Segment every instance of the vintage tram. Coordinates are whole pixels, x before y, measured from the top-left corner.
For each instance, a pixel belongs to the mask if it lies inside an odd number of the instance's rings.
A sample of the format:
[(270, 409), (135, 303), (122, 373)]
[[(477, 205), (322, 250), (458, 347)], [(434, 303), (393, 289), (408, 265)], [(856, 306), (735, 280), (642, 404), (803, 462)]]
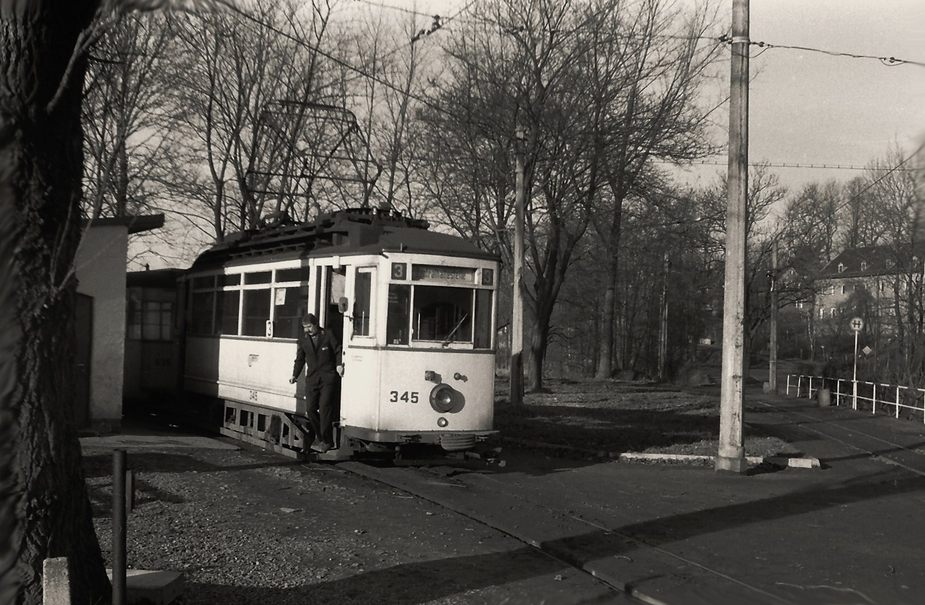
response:
[(310, 223), (276, 225), (232, 237), (201, 254), (183, 278), (186, 301), (182, 389), (223, 402), (222, 433), (286, 453), (306, 452), (310, 439), (302, 381), (289, 383), (302, 316), (311, 312), (342, 344), (344, 371), (335, 418), (335, 449), (315, 457), (334, 460), (373, 455), (403, 457), (410, 451), (430, 448), (446, 454), (471, 451), (486, 443), (492, 434), (498, 259), (461, 238), (429, 230), (426, 222), (411, 220), (391, 210), (361, 209), (323, 214)]

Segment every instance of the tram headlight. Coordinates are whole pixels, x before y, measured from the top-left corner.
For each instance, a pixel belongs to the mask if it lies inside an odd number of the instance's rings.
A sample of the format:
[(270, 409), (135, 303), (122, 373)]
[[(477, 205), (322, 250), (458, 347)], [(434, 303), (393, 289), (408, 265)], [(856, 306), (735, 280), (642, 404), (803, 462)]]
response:
[(457, 399), (455, 390), (444, 382), (435, 386), (430, 393), (430, 403), (433, 409), (441, 413), (446, 413), (451, 411), (456, 404)]
[(444, 417), (439, 417), (437, 423), (439, 428), (444, 428), (448, 426), (448, 420)]

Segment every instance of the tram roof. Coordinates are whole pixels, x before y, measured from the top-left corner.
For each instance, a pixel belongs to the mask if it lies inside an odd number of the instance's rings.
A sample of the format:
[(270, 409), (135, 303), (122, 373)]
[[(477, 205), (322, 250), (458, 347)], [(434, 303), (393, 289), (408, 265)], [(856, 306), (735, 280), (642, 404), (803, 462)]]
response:
[(406, 218), (394, 211), (364, 208), (327, 213), (308, 223), (290, 223), (283, 220), (266, 228), (233, 234), (200, 255), (192, 265), (191, 270), (206, 270), (222, 266), (230, 262), (247, 260), (266, 261), (275, 259), (315, 257), (335, 255), (345, 256), (394, 252), (432, 254), (497, 260), (497, 256), (484, 251), (462, 238), (428, 230), (428, 222)]

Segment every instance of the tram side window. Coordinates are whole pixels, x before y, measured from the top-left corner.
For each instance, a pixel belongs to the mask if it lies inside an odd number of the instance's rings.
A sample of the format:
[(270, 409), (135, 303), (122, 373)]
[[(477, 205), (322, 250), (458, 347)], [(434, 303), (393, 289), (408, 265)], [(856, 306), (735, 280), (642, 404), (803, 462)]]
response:
[(417, 286), (415, 290), (413, 318), (414, 316), (414, 340), (454, 342), (472, 342), (472, 289), (434, 286)]
[(475, 316), (476, 322), (474, 344), (474, 348), (491, 348), (492, 342), (492, 292), (488, 290), (476, 290), (476, 311)]
[(270, 288), (264, 289), (244, 290), (243, 311), (243, 329), (242, 334), (246, 336), (266, 336), (266, 323), (270, 318)]
[(193, 292), (192, 301), (190, 333), (197, 335), (211, 335), (213, 330), (213, 321), (215, 292), (211, 291), (205, 291), (201, 292)]
[(409, 341), (410, 309), (411, 287), (406, 284), (390, 284), (389, 291), (387, 326), (386, 330), (387, 336), (387, 345), (407, 345)]
[(274, 314), (275, 321), (274, 336), (278, 338), (298, 338), (300, 331), (300, 323), (301, 317), (307, 307), (308, 295), (307, 286), (293, 286), (289, 287), (277, 287), (274, 291), (274, 303), (275, 307)]
[(217, 291), (217, 309), (219, 314), (216, 333), (223, 335), (238, 335), (238, 328), (240, 291), (235, 290)]
[(353, 323), (354, 327), (353, 336), (371, 336), (371, 302), (372, 272), (358, 271), (356, 275), (355, 286), (355, 297), (353, 309)]

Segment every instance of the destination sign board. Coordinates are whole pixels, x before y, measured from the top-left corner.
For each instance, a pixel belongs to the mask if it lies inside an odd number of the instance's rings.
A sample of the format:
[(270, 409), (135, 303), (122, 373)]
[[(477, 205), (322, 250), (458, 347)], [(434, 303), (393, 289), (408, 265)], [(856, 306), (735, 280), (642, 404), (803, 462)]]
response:
[(474, 283), (475, 279), (475, 268), (431, 265), (423, 265), (415, 264), (412, 268), (412, 281), (431, 281), (454, 282)]

